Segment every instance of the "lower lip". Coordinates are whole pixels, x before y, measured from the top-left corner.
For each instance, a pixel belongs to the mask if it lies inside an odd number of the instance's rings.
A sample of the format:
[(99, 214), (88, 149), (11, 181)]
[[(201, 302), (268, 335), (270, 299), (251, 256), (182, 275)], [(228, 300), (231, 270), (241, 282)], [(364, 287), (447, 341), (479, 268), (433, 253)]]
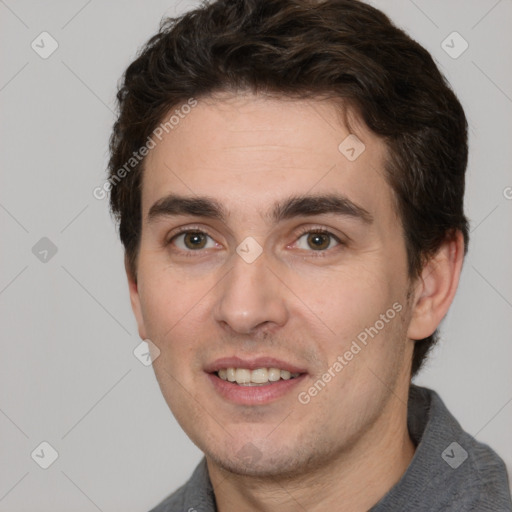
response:
[(242, 405), (255, 405), (266, 404), (276, 400), (288, 394), (302, 382), (306, 375), (305, 373), (293, 379), (285, 380), (282, 379), (271, 384), (256, 386), (242, 386), (222, 379), (213, 373), (207, 375), (215, 390), (224, 398), (234, 403)]

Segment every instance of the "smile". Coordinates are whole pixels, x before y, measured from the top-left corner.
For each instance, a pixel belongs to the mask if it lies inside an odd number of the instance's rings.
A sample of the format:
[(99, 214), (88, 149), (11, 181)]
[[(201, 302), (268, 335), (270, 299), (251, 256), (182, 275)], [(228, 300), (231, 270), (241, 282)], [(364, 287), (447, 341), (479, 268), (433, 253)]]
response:
[(300, 373), (292, 373), (287, 370), (282, 370), (278, 368), (260, 368), (252, 370), (244, 368), (231, 368), (220, 369), (216, 372), (218, 377), (225, 381), (232, 382), (242, 386), (260, 386), (277, 382), (281, 380), (288, 380), (296, 378), (300, 376)]
[[(280, 370), (276, 368), (249, 370), (241, 368), (226, 368), (206, 375), (216, 395), (224, 401), (237, 405), (252, 406), (269, 404), (285, 397), (289, 396), (292, 400), (296, 400), (297, 389), (306, 377), (307, 373), (292, 374), (285, 370)], [(255, 375), (256, 380), (261, 379), (264, 382), (252, 382), (252, 378), (253, 372), (257, 372)], [(231, 378), (233, 378), (233, 371), (229, 370), (234, 370), (235, 381), (228, 380), (228, 370)], [(279, 377), (276, 381), (269, 378), (277, 378), (277, 371), (279, 371)], [(268, 373), (265, 378), (265, 372), (258, 370), (264, 370)], [(280, 373), (284, 372), (284, 377)], [(239, 378), (241, 382), (237, 382)]]

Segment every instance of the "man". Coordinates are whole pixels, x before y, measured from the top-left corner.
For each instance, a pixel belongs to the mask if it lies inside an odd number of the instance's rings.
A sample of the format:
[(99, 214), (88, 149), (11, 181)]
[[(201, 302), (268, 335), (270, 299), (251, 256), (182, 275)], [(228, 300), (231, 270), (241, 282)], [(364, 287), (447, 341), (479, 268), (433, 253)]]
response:
[(110, 178), (111, 208), (119, 220), (132, 305), (141, 337), (151, 346), (155, 373), (166, 401), (182, 428), (205, 455), (189, 481), (153, 510), (158, 511), (397, 511), (512, 510), (505, 465), (493, 451), (464, 432), (434, 391), (410, 385), (436, 338), (435, 334), (455, 295), (468, 242), (468, 225), (463, 211), (464, 177), (467, 161), (467, 123), (461, 106), (427, 52), (377, 10), (359, 1), (219, 0), (164, 24), (126, 71), (118, 96), (120, 111), (111, 140)]

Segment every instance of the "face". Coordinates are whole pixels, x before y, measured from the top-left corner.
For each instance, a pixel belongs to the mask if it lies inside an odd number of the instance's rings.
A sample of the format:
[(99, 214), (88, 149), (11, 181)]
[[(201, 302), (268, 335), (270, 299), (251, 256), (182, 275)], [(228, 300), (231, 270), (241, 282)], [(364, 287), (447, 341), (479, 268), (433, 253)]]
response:
[(409, 320), (407, 262), (402, 228), (393, 206), (392, 192), (384, 177), (385, 145), (352, 116), (350, 125), (364, 147), (350, 139), (338, 147), (350, 135), (333, 103), (262, 98), (251, 94), (202, 99), (151, 151), (145, 162), (142, 192), (143, 223), (136, 282), (130, 281), (131, 298), (141, 337), (154, 343), (161, 352), (153, 364), (163, 395), (182, 428), (214, 464), (237, 473), (266, 476), (313, 468), (361, 444), (366, 433), (385, 425), (402, 404), (392, 396), (408, 387), (412, 343), (406, 339)]

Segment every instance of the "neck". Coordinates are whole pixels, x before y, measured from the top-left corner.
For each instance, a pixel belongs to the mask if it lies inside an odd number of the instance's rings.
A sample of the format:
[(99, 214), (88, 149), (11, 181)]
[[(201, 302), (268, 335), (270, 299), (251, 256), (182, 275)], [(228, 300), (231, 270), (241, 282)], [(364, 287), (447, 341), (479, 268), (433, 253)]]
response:
[(243, 510), (263, 512), (279, 510), (285, 512), (294, 512), (298, 509), (313, 512), (328, 510), (339, 510), (341, 503), (345, 512), (366, 511), (374, 505), (398, 482), (410, 463), (415, 449), (407, 429), (407, 388), (404, 392), (394, 395), (380, 417), (368, 431), (363, 434), (351, 448), (335, 456), (322, 467), (310, 472), (286, 478), (256, 478), (244, 475), (234, 474), (220, 467), (207, 456), (208, 470), (214, 491), (219, 512), (232, 512)]

